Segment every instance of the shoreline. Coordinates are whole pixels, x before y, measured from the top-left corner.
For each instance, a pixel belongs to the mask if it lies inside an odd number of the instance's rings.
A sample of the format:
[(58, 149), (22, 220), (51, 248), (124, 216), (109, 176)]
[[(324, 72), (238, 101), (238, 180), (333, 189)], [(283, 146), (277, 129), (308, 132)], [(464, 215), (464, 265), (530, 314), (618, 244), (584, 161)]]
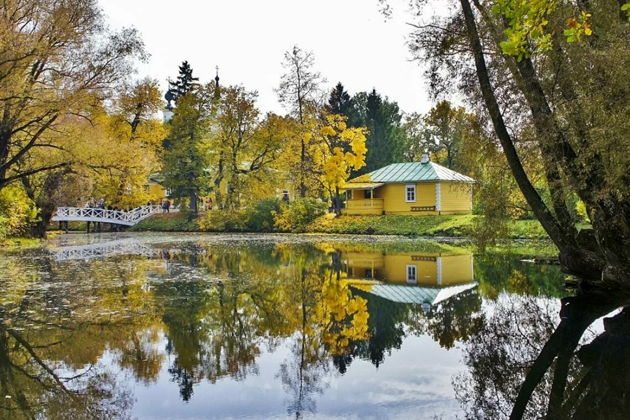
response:
[[(383, 250), (392, 249), (405, 249), (411, 251), (419, 247), (425, 247), (434, 248), (436, 252), (446, 252), (460, 250), (465, 250), (472, 253), (510, 253), (524, 258), (553, 257), (557, 256), (557, 250), (550, 240), (530, 239), (511, 239), (503, 240), (481, 252), (473, 243), (470, 238), (462, 237), (418, 236), (414, 237), (397, 235), (368, 235), (346, 234), (310, 233), (274, 233), (252, 232), (158, 232), (152, 231), (100, 232), (87, 234), (79, 231), (61, 233), (54, 238), (40, 242), (37, 246), (71, 246), (89, 243), (115, 241), (123, 239), (137, 239), (148, 244), (157, 244), (167, 242), (198, 240), (219, 244), (256, 244), (260, 245), (277, 244), (291, 245), (325, 243), (338, 244), (354, 244), (358, 246), (374, 246)], [(27, 248), (13, 248), (17, 250)]]
[[(478, 228), (478, 215), (460, 215), (430, 216), (391, 215), (371, 216), (344, 216), (332, 217), (325, 215), (317, 218), (298, 231), (288, 233), (322, 234), (367, 235), (394, 235), (400, 237), (423, 238), (451, 238), (469, 240), (473, 240), (473, 234)], [(190, 220), (180, 215), (155, 215), (131, 227), (128, 231), (145, 232), (186, 232), (255, 233), (287, 233), (277, 230), (263, 232), (241, 227), (234, 229), (225, 229), (225, 226), (218, 226), (214, 229), (206, 224), (203, 229), (198, 222), (203, 216)], [(509, 222), (507, 236), (500, 239), (515, 240), (549, 240), (548, 236), (537, 220), (515, 220)]]

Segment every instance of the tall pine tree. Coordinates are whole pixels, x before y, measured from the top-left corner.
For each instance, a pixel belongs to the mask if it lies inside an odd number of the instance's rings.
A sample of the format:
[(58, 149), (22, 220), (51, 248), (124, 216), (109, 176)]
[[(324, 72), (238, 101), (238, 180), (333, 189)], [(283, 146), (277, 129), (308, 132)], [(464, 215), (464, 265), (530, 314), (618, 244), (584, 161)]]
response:
[(190, 65), (186, 60), (179, 67), (179, 72), (176, 81), (169, 80), (169, 89), (168, 91), (171, 95), (173, 100), (177, 102), (178, 99), (183, 96), (187, 93), (193, 90), (196, 84), (199, 79), (193, 76), (193, 71)]
[(170, 124), (171, 128), (169, 136), (164, 142), (163, 165), (164, 185), (171, 190), (171, 196), (177, 198), (187, 198), (193, 215), (197, 213), (199, 197), (207, 193), (211, 181), (208, 173), (209, 159), (204, 138), (207, 128), (209, 113), (207, 104), (204, 97), (194, 92), (190, 92), (181, 97)]
[(383, 99), (380, 94), (374, 88), (370, 93), (358, 92), (351, 100), (351, 105), (348, 111), (348, 125), (353, 126), (366, 126), (369, 131), (366, 144), (368, 150), (366, 160), (366, 165), (357, 175), (375, 170), (392, 163), (398, 162), (402, 160), (403, 147), (405, 142), (405, 135), (401, 124), (402, 114), (396, 102), (390, 102), (387, 98)]
[(328, 102), (326, 106), (327, 111), (333, 114), (340, 114), (349, 117), (349, 112), (352, 105), (352, 101), (350, 96), (340, 81), (331, 92)]

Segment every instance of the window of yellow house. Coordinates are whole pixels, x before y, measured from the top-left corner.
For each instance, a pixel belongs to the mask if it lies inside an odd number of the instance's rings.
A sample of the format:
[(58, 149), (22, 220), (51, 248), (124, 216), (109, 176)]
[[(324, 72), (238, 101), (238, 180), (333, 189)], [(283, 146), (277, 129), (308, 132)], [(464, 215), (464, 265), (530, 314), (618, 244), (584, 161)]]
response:
[(372, 199), (373, 197), (373, 190), (364, 190), (364, 198), (367, 199)]
[(407, 279), (407, 283), (414, 284), (418, 283), (417, 282), (417, 266), (415, 265), (407, 265), (406, 268)]
[(353, 197), (352, 190), (347, 190), (346, 193), (346, 199), (348, 200), (352, 200)]
[(407, 184), (405, 187), (405, 201), (408, 202), (415, 202), (416, 200), (416, 188), (415, 184)]

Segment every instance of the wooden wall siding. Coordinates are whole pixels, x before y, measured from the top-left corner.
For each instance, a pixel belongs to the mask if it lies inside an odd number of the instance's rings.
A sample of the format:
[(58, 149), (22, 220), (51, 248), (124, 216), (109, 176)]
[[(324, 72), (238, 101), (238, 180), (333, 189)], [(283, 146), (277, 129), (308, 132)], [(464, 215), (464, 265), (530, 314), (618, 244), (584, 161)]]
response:
[(461, 183), (443, 182), (441, 184), (441, 209), (443, 213), (450, 212), (462, 212), (464, 213), (472, 211), (472, 184)]
[(405, 202), (405, 189), (407, 184), (387, 184), (377, 189), (379, 196), (384, 199), (384, 210), (386, 214), (407, 213), (419, 213), (417, 212), (412, 212), (412, 207), (435, 206), (435, 183), (416, 183), (416, 202)]
[[(416, 202), (405, 202), (406, 183), (387, 184), (374, 190), (373, 197), (384, 201), (382, 209), (363, 209), (358, 206), (353, 206), (349, 203), (342, 213), (351, 215), (372, 214), (402, 214), (425, 215), (450, 214), (464, 214), (472, 212), (472, 184), (455, 182), (434, 182), (416, 183)], [(354, 190), (353, 195), (353, 201), (363, 200), (363, 190)]]

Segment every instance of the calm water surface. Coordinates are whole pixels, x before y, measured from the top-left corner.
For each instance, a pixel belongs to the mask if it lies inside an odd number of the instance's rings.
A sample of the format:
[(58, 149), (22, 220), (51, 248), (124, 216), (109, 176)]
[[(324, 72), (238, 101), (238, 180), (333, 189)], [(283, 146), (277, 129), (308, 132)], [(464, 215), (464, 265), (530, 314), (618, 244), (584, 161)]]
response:
[[(473, 255), (464, 247), (419, 241), (365, 240), (350, 242), (333, 238), (284, 236), (114, 235), (64, 235), (42, 249), (0, 253), (0, 418), (82, 419), (87, 418), (190, 419), (223, 418), (507, 418), (530, 368), (560, 322), (561, 298), (570, 295), (564, 288), (564, 276), (557, 267), (528, 264), (513, 254)], [(554, 374), (546, 371), (527, 400), (525, 417), (537, 417), (546, 411)], [(581, 365), (571, 361), (565, 382), (579, 381)], [(587, 344), (603, 330), (601, 323), (577, 338)], [(588, 387), (571, 404), (577, 408)], [(592, 320), (617, 309), (613, 305)]]

